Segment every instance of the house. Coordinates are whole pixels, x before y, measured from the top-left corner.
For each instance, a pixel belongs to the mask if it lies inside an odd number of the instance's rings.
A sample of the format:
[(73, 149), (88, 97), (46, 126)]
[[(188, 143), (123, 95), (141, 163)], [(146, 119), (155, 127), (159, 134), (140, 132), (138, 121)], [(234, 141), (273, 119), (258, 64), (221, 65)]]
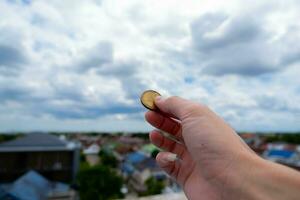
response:
[(263, 153), (263, 157), (267, 159), (272, 161), (277, 162), (284, 164), (294, 165), (298, 163), (299, 161), (299, 156), (297, 152), (289, 150), (283, 149), (271, 149), (273, 150), (268, 150)]
[(284, 143), (280, 142), (275, 142), (277, 143), (270, 143), (266, 144), (266, 149), (262, 155), (262, 157), (263, 157), (269, 160), (288, 166), (297, 170), (300, 170), (300, 153), (299, 149), (300, 149), (298, 145)]
[(137, 152), (128, 153), (124, 158), (124, 159), (120, 167), (122, 172), (126, 177), (133, 174), (135, 170), (136, 170), (135, 165), (141, 162), (147, 158), (147, 156), (142, 152), (137, 151)]
[(288, 150), (280, 149), (275, 149), (267, 151), (264, 155), (265, 157), (271, 160), (272, 159), (276, 160), (277, 159), (281, 159), (283, 160), (290, 159), (294, 156), (296, 152)]
[(250, 146), (255, 152), (255, 150), (260, 148), (260, 147), (264, 142), (264, 140), (262, 136), (257, 134), (249, 133), (243, 133), (239, 135), (244, 141), (248, 146)]
[(140, 151), (135, 151), (137, 152), (134, 152), (127, 154), (126, 159), (125, 157), (126, 161), (127, 161), (133, 164), (136, 164), (141, 162), (147, 158), (147, 155), (144, 153)]
[(143, 173), (148, 170), (149, 170), (150, 174), (147, 178), (150, 178), (148, 177), (152, 176), (158, 180), (163, 180), (167, 178), (167, 176), (165, 172), (158, 166), (155, 159), (151, 157), (149, 157), (144, 160), (136, 165), (136, 169), (141, 173)]
[(278, 150), (282, 150), (297, 151), (298, 145), (292, 144), (281, 142), (276, 142), (274, 143), (270, 143), (266, 144), (266, 149), (269, 150), (274, 150), (274, 149)]
[(141, 145), (143, 144), (144, 140), (142, 138), (134, 137), (133, 137), (129, 135), (124, 135), (120, 137), (119, 138), (119, 142), (123, 144), (134, 145), (142, 146)]
[(18, 199), (10, 194), (4, 189), (0, 186), (0, 199), (3, 200), (18, 200)]
[(140, 151), (137, 151), (126, 155), (125, 162), (120, 166), (124, 176), (129, 178), (128, 182), (131, 188), (132, 188), (137, 192), (145, 192), (147, 188), (145, 184), (146, 180), (151, 177), (153, 177), (159, 180), (163, 180), (167, 178), (166, 174), (163, 171), (157, 164), (154, 158), (151, 157), (144, 152)]
[(79, 166), (80, 146), (78, 143), (61, 140), (56, 136), (44, 133), (32, 133), (11, 141), (5, 142), (0, 144), (0, 182), (11, 182), (30, 170), (34, 170), (51, 180), (66, 182), (71, 182), (75, 177)]
[(83, 152), (85, 155), (92, 154), (98, 154), (100, 151), (100, 146), (97, 144), (93, 144), (89, 146), (83, 150)]
[(91, 145), (85, 149), (83, 150), (83, 154), (85, 154), (86, 161), (91, 165), (89, 166), (94, 166), (98, 164), (100, 161), (98, 153), (100, 152), (100, 146), (97, 144), (93, 144)]
[(134, 166), (130, 163), (126, 162), (123, 162), (120, 166), (121, 172), (122, 172), (124, 177), (129, 177), (127, 176), (132, 175), (135, 170)]
[(24, 200), (47, 200), (54, 199), (67, 200), (71, 200), (76, 199), (76, 195), (75, 191), (71, 189), (68, 185), (63, 183), (50, 181), (35, 171), (31, 170), (26, 173), (13, 182), (12, 184), (6, 185), (5, 189), (2, 188), (2, 195), (1, 199)]

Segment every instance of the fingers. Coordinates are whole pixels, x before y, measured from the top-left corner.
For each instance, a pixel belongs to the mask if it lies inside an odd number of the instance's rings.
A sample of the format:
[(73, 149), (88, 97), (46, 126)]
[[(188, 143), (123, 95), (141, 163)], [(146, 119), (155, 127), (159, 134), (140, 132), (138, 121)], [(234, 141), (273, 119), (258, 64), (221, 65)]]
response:
[(181, 125), (180, 122), (178, 122), (170, 118), (164, 116), (158, 113), (151, 111), (150, 111), (146, 113), (145, 117), (148, 122), (152, 125), (158, 129), (159, 129), (172, 135), (178, 140), (183, 142)]
[(160, 167), (169, 175), (177, 180), (178, 173), (180, 168), (180, 163), (176, 161), (176, 155), (168, 152), (161, 152), (157, 154), (156, 159), (157, 162)]
[(150, 133), (150, 139), (153, 144), (159, 148), (164, 149), (162, 150), (168, 151), (170, 152), (178, 155), (178, 157), (182, 159), (183, 156), (185, 151), (186, 151), (186, 148), (182, 145), (168, 138), (163, 136), (159, 131), (155, 130), (151, 132)]
[(189, 153), (187, 151), (185, 147), (177, 143), (174, 144), (174, 141), (171, 140), (162, 136), (158, 131), (152, 131), (150, 134), (150, 138), (153, 143), (154, 144), (162, 148), (167, 151), (171, 151), (169, 152), (161, 152), (156, 156), (156, 160), (158, 164), (168, 175), (172, 177), (182, 186), (183, 186), (188, 177), (189, 177), (195, 166), (195, 164)]
[(160, 96), (157, 96), (155, 100), (155, 104), (159, 109), (161, 111), (168, 116), (171, 116), (182, 121), (186, 118), (190, 116), (201, 115), (206, 113), (209, 109), (205, 106), (201, 104), (198, 104), (188, 100), (186, 100), (182, 98), (174, 96), (168, 98), (164, 98)]

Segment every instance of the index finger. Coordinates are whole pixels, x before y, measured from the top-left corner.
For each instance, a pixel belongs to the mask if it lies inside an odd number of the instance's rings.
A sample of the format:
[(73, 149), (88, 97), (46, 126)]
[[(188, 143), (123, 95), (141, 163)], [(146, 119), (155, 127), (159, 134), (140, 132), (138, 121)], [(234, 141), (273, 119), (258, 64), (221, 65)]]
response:
[(183, 142), (182, 133), (182, 128), (180, 122), (176, 121), (173, 119), (165, 116), (153, 111), (148, 111), (145, 115), (146, 120), (152, 125), (158, 129), (168, 133), (169, 134), (173, 136), (178, 140), (182, 142)]
[(197, 104), (191, 101), (184, 99), (180, 97), (174, 96), (166, 98), (161, 97), (163, 96), (159, 96), (155, 98), (155, 104), (162, 113), (166, 115), (172, 116), (172, 117), (181, 121), (186, 118), (195, 113), (200, 114), (200, 109), (201, 107)]

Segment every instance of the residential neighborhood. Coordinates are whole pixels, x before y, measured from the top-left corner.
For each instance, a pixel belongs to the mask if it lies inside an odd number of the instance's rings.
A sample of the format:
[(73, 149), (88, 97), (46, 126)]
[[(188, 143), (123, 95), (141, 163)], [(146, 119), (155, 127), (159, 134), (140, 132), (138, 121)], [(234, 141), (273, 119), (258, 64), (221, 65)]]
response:
[(263, 199), (280, 200), (300, 200), (300, 103), (300, 32), (300, 0), (271, 1), (251, 0), (208, 0), (196, 1), (152, 0), (148, 1), (132, 0), (0, 0), (0, 200), (178, 200), (218, 199), (227, 200)]
[[(19, 135), (15, 138), (0, 142), (0, 199), (9, 200), (44, 200), (67, 200), (88, 199), (89, 188), (94, 187), (91, 182), (97, 183), (96, 187), (104, 198), (123, 199), (136, 199), (145, 196), (161, 194), (181, 194), (182, 190), (156, 163), (155, 157), (159, 149), (149, 142), (148, 135), (141, 133), (57, 133), (53, 134), (43, 133), (28, 133)], [(290, 139), (278, 141), (285, 138), (274, 135), (247, 133), (241, 133), (240, 136), (256, 153), (266, 159), (286, 165), (295, 169), (300, 170), (300, 145)], [(105, 189), (101, 191), (101, 183)], [(106, 196), (106, 191), (111, 191)], [(299, 137), (299, 134), (293, 137)], [(86, 186), (90, 187), (85, 190)]]

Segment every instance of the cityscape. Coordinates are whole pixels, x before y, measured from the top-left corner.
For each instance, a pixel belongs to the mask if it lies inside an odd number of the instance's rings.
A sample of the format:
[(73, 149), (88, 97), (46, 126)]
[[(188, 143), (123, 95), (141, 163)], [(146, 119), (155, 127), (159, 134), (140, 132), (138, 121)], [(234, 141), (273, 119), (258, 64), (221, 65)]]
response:
[[(155, 160), (155, 156), (160, 150), (150, 143), (146, 133), (74, 133), (50, 133), (35, 132), (23, 134), (0, 134), (0, 199), (7, 200), (58, 200), (95, 199), (142, 199), (148, 196), (179, 194), (178, 199), (184, 199), (181, 188), (158, 167)], [(263, 158), (300, 170), (300, 133), (270, 134), (240, 133), (241, 138), (258, 154)]]
[[(298, 199), (300, 179), (300, 121), (300, 58), (300, 1), (220, 0), (183, 1), (163, 0), (87, 0), (83, 1), (65, 0), (0, 0), (0, 200), (162, 200), (198, 200), (200, 190), (203, 199)], [(154, 126), (160, 130), (149, 133)], [(204, 130), (202, 135), (193, 134)]]

